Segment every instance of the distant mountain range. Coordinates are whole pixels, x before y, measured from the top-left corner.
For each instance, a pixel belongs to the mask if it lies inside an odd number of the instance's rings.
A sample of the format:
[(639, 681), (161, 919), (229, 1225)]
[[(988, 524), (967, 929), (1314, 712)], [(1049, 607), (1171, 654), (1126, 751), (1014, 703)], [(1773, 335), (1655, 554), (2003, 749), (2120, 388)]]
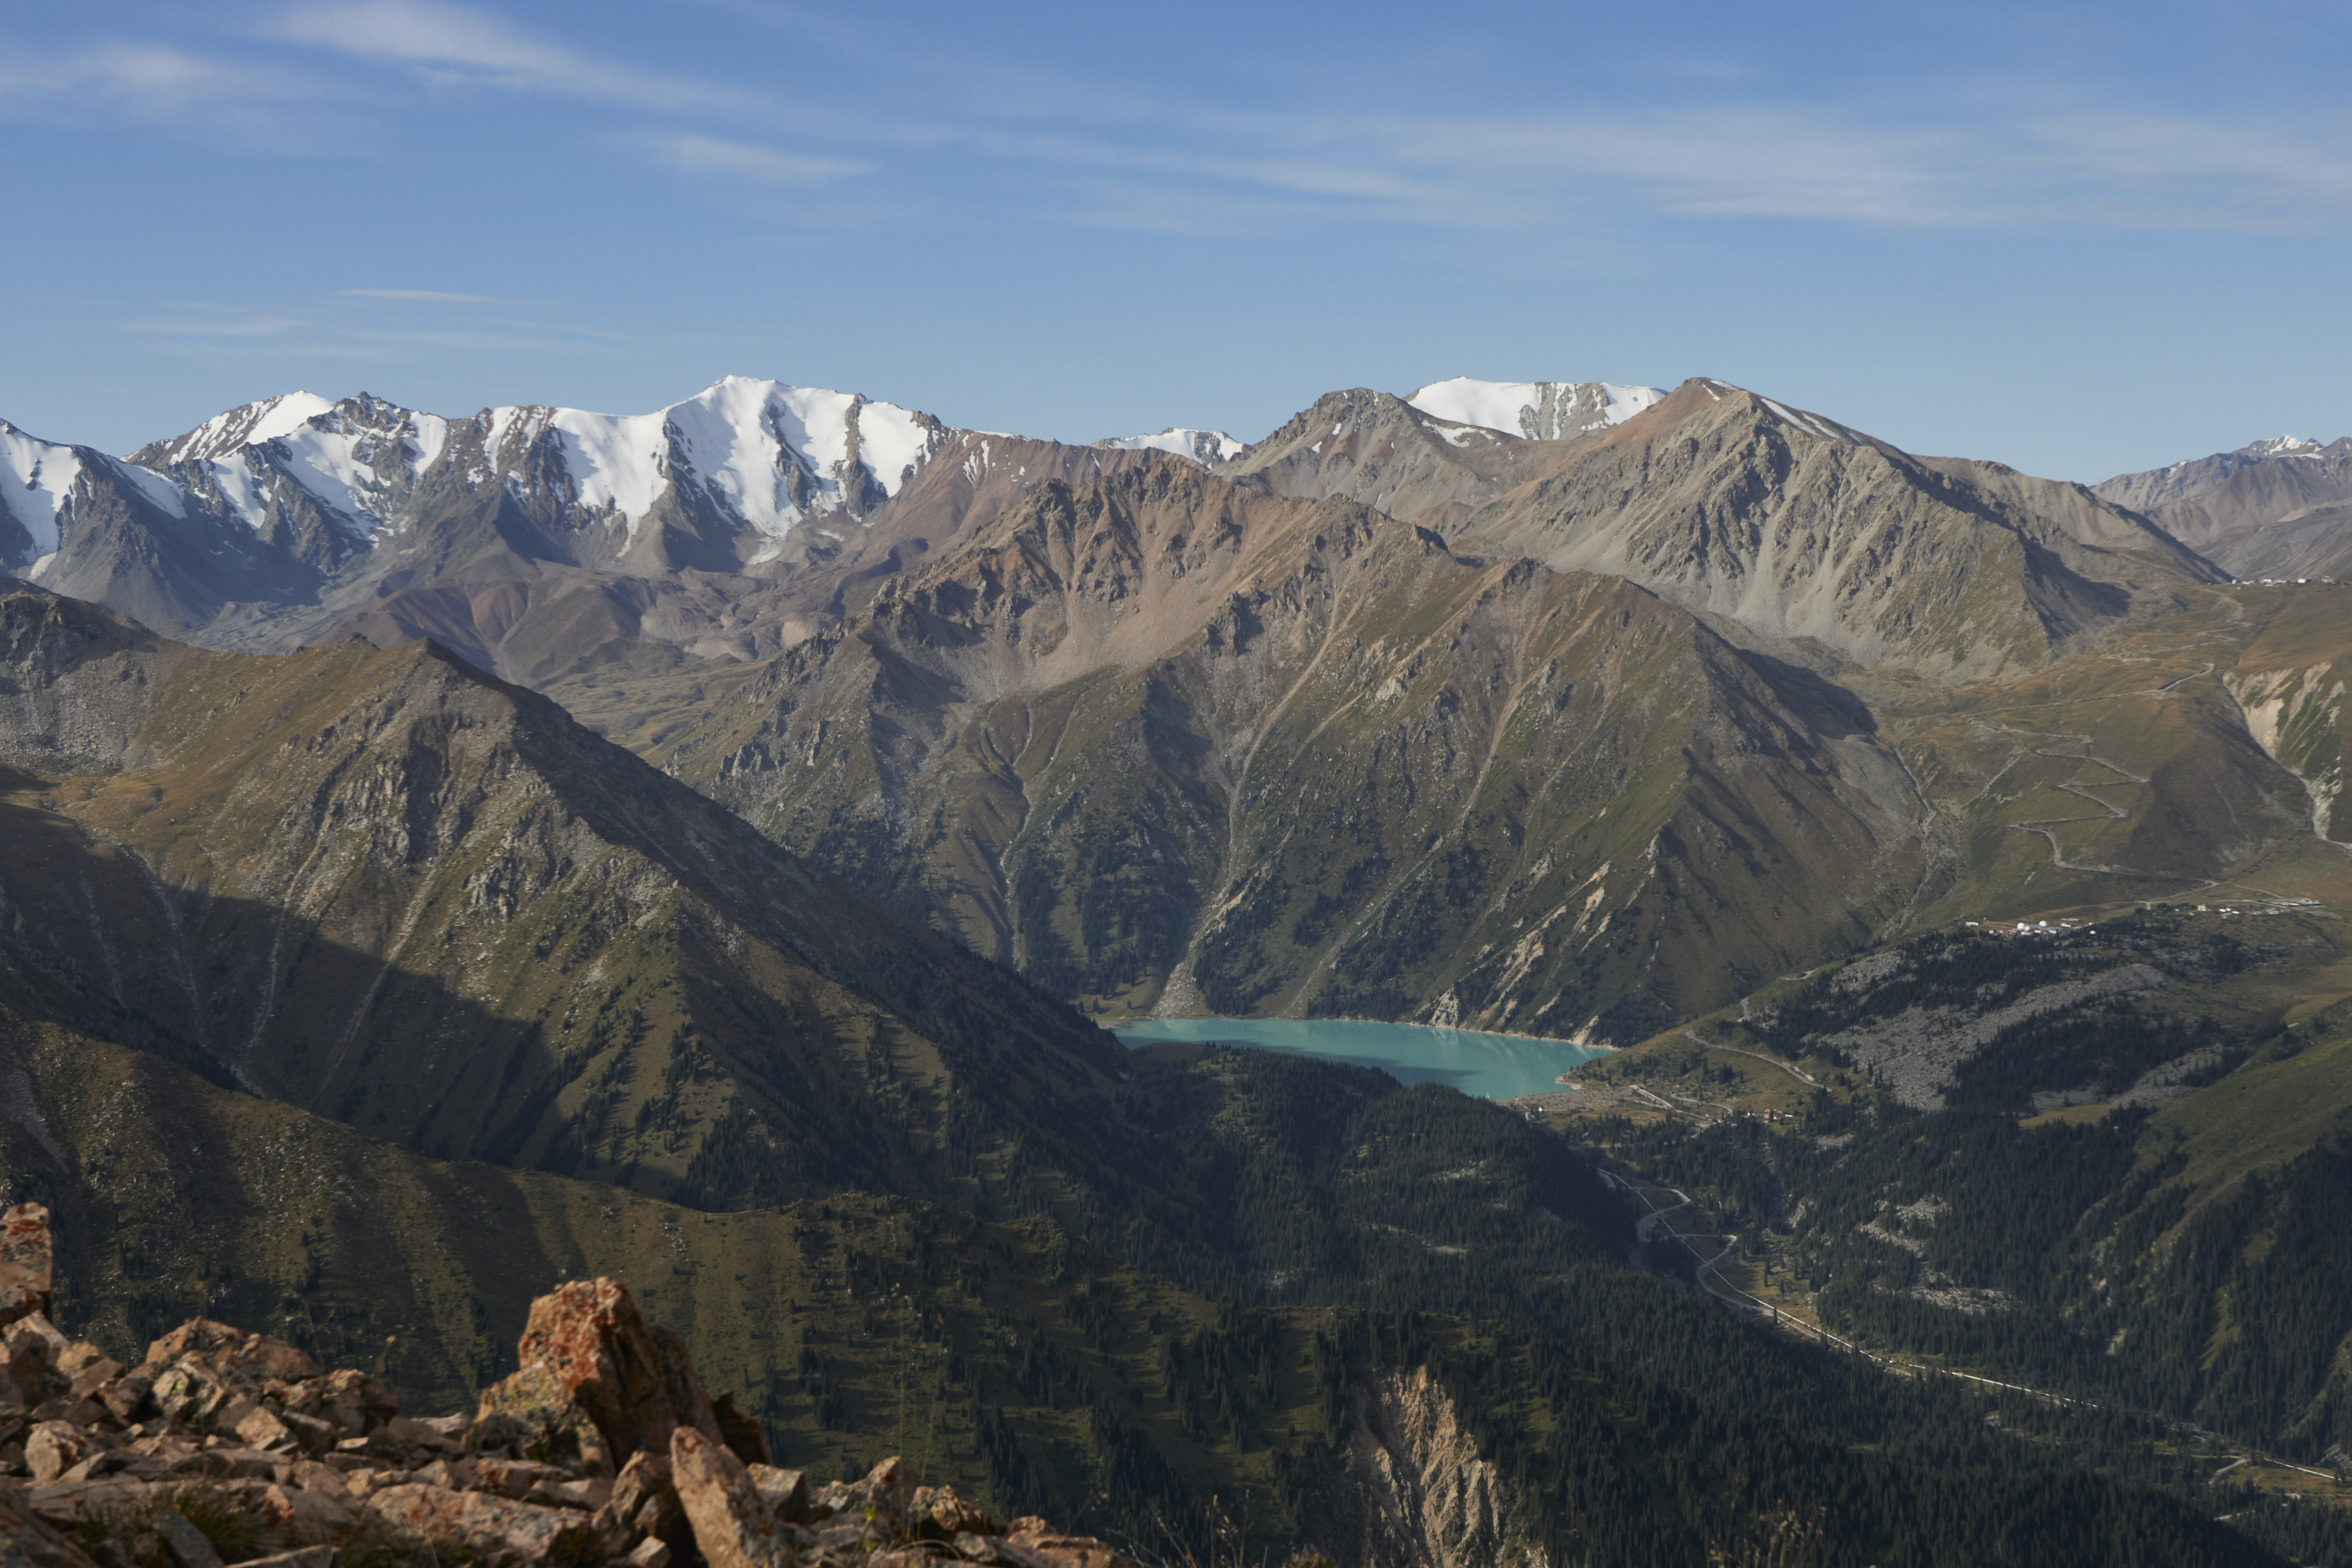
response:
[[(1939, 905), (2035, 879), (2028, 839), (1964, 828), (1988, 801), (1942, 803), (1903, 730), (1937, 701), (1963, 703), (2200, 618), (2212, 585), (2294, 540), (2301, 562), (2328, 559), (2352, 448), (2282, 441), (2087, 489), (1961, 459), (1916, 458), (1827, 416), (1705, 377), (1671, 390), (1602, 383), (1435, 382), (1408, 395), (1335, 391), (1255, 443), (1187, 426), (1078, 447), (971, 430), (865, 396), (733, 377), (644, 416), (515, 406), (454, 420), (362, 397), (268, 399), (120, 459), (6, 430), (8, 563), (35, 582), (210, 647), (255, 652), (431, 637), (478, 668), (540, 691), (896, 907), (1090, 1007), (1410, 1016), (1621, 1040), (1717, 1002), (1752, 977), (1868, 944)], [(2147, 847), (2088, 860), (2053, 847), (2040, 876), (2093, 864), (2196, 878), (2294, 829), (2334, 831), (2340, 765), (2303, 720), (2250, 736), (2242, 717), (2181, 705), (2179, 743), (2214, 760), (2192, 777), (2150, 773), (2151, 811), (2117, 816)], [(2313, 715), (2335, 678), (2276, 693), (2247, 695)], [(2218, 842), (2171, 827), (2219, 813), (2238, 826)]]
[(2255, 441), (2233, 451), (2105, 480), (2094, 489), (2101, 498), (2142, 511), (2180, 540), (2242, 578), (2352, 575), (2352, 436), (2325, 445), (2290, 436)]

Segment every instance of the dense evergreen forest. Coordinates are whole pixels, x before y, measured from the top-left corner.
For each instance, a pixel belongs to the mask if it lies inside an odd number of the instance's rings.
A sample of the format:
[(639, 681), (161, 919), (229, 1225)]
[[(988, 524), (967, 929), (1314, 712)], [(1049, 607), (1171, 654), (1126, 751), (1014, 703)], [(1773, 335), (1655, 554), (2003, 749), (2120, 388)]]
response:
[[(1139, 1061), (1128, 1110), (1186, 1156), (1181, 1181), (1205, 1203), (1197, 1232), (1131, 1223), (1084, 1239), (1057, 1225), (1006, 1232), (925, 1211), (923, 1243), (887, 1267), (868, 1251), (877, 1231), (843, 1229), (835, 1244), (863, 1313), (836, 1329), (813, 1302), (799, 1379), (765, 1395), (780, 1440), (861, 1460), (909, 1398), (939, 1419), (930, 1456), (1005, 1506), (1056, 1510), (1140, 1543), (1175, 1540), (1205, 1552), (1218, 1521), (1270, 1548), (1345, 1528), (1319, 1511), (1367, 1374), (1429, 1368), (1529, 1510), (1524, 1526), (1557, 1562), (1675, 1563), (1769, 1548), (1789, 1562), (2257, 1562), (2259, 1542), (2332, 1563), (2332, 1514), (2249, 1497), (2231, 1530), (2211, 1526), (2213, 1457), (2136, 1407), (2094, 1411), (1987, 1395), (1955, 1380), (1893, 1378), (1872, 1362), (1742, 1320), (1678, 1279), (1678, 1250), (1633, 1242), (1631, 1211), (1570, 1142), (1507, 1110), (1431, 1085), (1404, 1089), (1381, 1074), (1268, 1053), (1207, 1048)], [(1954, 1112), (1955, 1161), (1981, 1160), (2067, 1195), (2013, 1237), (1990, 1215), (1939, 1237), (1955, 1266), (2013, 1268), (2021, 1279), (2056, 1274), (2051, 1230), (2125, 1166), (2128, 1124), (2022, 1134), (2004, 1118)], [(1647, 1134), (1640, 1160), (1766, 1215), (1782, 1200), (1781, 1145), (1754, 1124), (1699, 1137)], [(2061, 1319), (1947, 1315), (1990, 1342), (2021, 1332), (2084, 1360), (2070, 1385), (2114, 1392)], [(1921, 1121), (1824, 1101), (1815, 1126), (1888, 1138), (1887, 1173)], [(1824, 1293), (1877, 1300), (1822, 1253)], [(1990, 1356), (1973, 1340), (1955, 1360)]]
[[(2288, 1024), (2244, 997), (2210, 1016), (2167, 1005), (2166, 981), (2213, 984), (2260, 969), (2291, 937), (2221, 933), (2160, 911), (2071, 938), (2023, 941), (1941, 932), (1783, 989), (1750, 1019), (1717, 1021), (1632, 1071), (1701, 1101), (1737, 1075), (1710, 1042), (1830, 1070), (1789, 1115), (1581, 1116), (1575, 1131), (1626, 1171), (1686, 1192), (1757, 1268), (1841, 1335), (1914, 1363), (1963, 1369), (2078, 1402), (2000, 1409), (2000, 1426), (2014, 1436), (2034, 1429), (2103, 1469), (2192, 1498), (2301, 1563), (2352, 1562), (2352, 1511), (2215, 1481), (2232, 1457), (2249, 1453), (2340, 1475), (2352, 1450), (2352, 1258), (2342, 1242), (2352, 1216), (2352, 1130), (2329, 1114), (2333, 1066), (2312, 1067), (2306, 1113), (2292, 1087), (2212, 1103), (2285, 1104), (2310, 1127), (2267, 1161), (2255, 1154), (2277, 1117), (2238, 1124), (2183, 1094), (2224, 1082), (2290, 1085), (2313, 1041), (2340, 1035), (2342, 1005)], [(1939, 1082), (1901, 1056), (1979, 1017), (1992, 1019)], [(2127, 985), (2085, 984), (2130, 964)], [(2333, 1497), (2324, 1476), (2294, 1482)]]
[(1855, 1359), (1778, 1342), (1659, 1279), (1622, 1293), (1619, 1311), (1665, 1310), (1654, 1357), (1705, 1379), (1759, 1357), (1828, 1388), (1819, 1400), (1782, 1397), (1755, 1380), (1732, 1402), (1630, 1371), (1601, 1351), (1538, 1332), (1435, 1314), (1336, 1308), (1250, 1309), (1174, 1289), (1043, 1225), (1000, 1228), (905, 1204), (842, 1200), (797, 1209), (810, 1258), (833, 1289), (790, 1309), (801, 1370), (765, 1402), (779, 1447), (796, 1461), (852, 1467), (896, 1448), (1006, 1511), (1053, 1510), (1159, 1555), (1254, 1547), (1276, 1556), (1305, 1541), (1348, 1538), (1349, 1445), (1368, 1387), (1427, 1373), (1451, 1399), (1515, 1502), (1513, 1528), (1556, 1563), (1675, 1564), (1708, 1558), (1832, 1564), (1884, 1563), (2253, 1563), (2275, 1561), (2251, 1538), (2209, 1521), (2193, 1487), (2203, 1468), (2136, 1468), (2127, 1433), (2110, 1443), (2028, 1399), (2001, 1405), (2008, 1425), (1988, 1424), (1984, 1400), (1955, 1387), (1902, 1383)]

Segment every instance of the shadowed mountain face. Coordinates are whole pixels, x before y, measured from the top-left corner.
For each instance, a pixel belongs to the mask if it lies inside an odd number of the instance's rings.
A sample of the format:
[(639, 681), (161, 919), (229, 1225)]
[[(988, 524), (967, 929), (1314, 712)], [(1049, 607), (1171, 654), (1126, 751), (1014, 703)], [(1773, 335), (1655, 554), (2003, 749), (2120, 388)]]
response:
[(0, 952), (0, 983), (17, 1006), (434, 1154), (572, 1172), (696, 1204), (748, 1204), (850, 1186), (1026, 1205), (1035, 1172), (1061, 1168), (1115, 1184), (1129, 1156), (1102, 1118), (1074, 1114), (1126, 1070), (1108, 1038), (999, 968), (897, 918), (756, 834), (738, 817), (583, 730), (548, 700), (491, 680), (426, 644), (381, 653), (358, 641), (271, 659), (190, 649), (78, 602), (21, 589), (0, 596), (0, 753), (13, 759), (0, 839), (0, 922), (17, 932)]
[(2326, 444), (2277, 437), (2209, 458), (2110, 479), (2094, 488), (2100, 497), (2146, 513), (2176, 537), (2242, 578), (2352, 575), (2352, 437)]
[(886, 585), (865, 618), (794, 648), (669, 744), (665, 762), (772, 833), (1066, 995), (1220, 1011), (1412, 1016), (1527, 1030), (1622, 1034), (1718, 994), (1731, 973), (1756, 973), (1850, 945), (1904, 908), (1921, 875), (1909, 785), (1857, 702), (1801, 671), (1741, 653), (1675, 608), (1622, 581), (1453, 554), (1433, 534), (1353, 504), (1286, 500), (1164, 466), (1079, 487), (1049, 486), (974, 533), (952, 555)]

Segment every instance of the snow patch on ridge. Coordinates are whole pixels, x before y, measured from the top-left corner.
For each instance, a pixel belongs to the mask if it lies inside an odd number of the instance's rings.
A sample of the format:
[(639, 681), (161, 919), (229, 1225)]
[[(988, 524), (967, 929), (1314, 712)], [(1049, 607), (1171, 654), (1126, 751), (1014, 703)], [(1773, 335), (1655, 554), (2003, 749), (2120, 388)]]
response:
[(39, 440), (0, 420), (0, 507), (31, 536), (37, 557), (56, 552), (58, 545), (61, 519), (82, 468), (75, 448)]
[(26, 568), (37, 572), (60, 547), (62, 533), (86, 473), (94, 468), (115, 479), (157, 509), (175, 518), (188, 515), (185, 494), (170, 481), (137, 467), (84, 448), (44, 441), (0, 419), (0, 508), (31, 537), (36, 561)]
[(1208, 466), (1229, 459), (1246, 448), (1246, 443), (1223, 431), (1172, 426), (1155, 435), (1140, 435), (1106, 438), (1093, 443), (1097, 447), (1117, 450), (1157, 450), (1166, 452)]
[(247, 447), (294, 434), (311, 419), (334, 411), (336, 405), (331, 400), (300, 390), (237, 406), (215, 416), (164, 447), (159, 455), (164, 464), (238, 458)]
[(1810, 434), (1830, 439), (1858, 443), (1860, 438), (1851, 431), (1818, 416), (1793, 410), (1769, 398), (1756, 395), (1760, 402), (1784, 421)]
[(1580, 384), (1566, 382), (1500, 383), (1457, 377), (1423, 386), (1404, 400), (1423, 412), (1456, 424), (1475, 426), (1524, 438), (1558, 439), (1619, 424), (1663, 400), (1668, 395), (1664, 388), (1601, 383)]
[(165, 478), (131, 464), (107, 458), (100, 458), (110, 469), (137, 490), (152, 504), (173, 516), (184, 518), (188, 514), (187, 498), (184, 489)]

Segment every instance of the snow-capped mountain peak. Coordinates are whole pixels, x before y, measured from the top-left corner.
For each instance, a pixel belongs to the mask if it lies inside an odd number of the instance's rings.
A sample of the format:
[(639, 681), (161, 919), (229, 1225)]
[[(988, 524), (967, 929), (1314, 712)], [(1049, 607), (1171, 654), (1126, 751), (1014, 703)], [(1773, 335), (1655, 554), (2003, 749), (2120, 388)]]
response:
[(2272, 457), (2305, 454), (2319, 450), (2320, 443), (2289, 435), (2282, 436), (2256, 440), (2239, 449), (2242, 453), (2254, 457)]
[(336, 403), (307, 392), (296, 392), (240, 405), (176, 438), (151, 443), (128, 459), (183, 489), (194, 505), (240, 521), (258, 534), (299, 534), (310, 540), (304, 550), (325, 567), (343, 560), (394, 518), (419, 476), (436, 461), (447, 439), (448, 422), (363, 394)]
[(0, 419), (0, 515), (13, 521), (31, 540), (27, 559), (47, 554), (57, 548), (61, 517), (68, 506), (82, 464), (74, 447), (46, 442)]
[(1457, 377), (1423, 386), (1403, 400), (1423, 413), (1455, 424), (1478, 426), (1536, 441), (1565, 439), (1621, 423), (1665, 398), (1667, 391), (1655, 387), (1600, 383), (1500, 383)]
[(1211, 467), (1243, 451), (1248, 444), (1224, 432), (1172, 426), (1157, 434), (1103, 438), (1092, 444), (1100, 448), (1118, 450), (1158, 450), (1171, 453)]
[(118, 483), (169, 516), (185, 516), (185, 500), (177, 487), (145, 470), (88, 448), (45, 441), (0, 418), (0, 518), (22, 531), (24, 540), (12, 539), (7, 529), (0, 527), (0, 570), (13, 566), (37, 574), (41, 562), (56, 551), (89, 479)]
[(667, 494), (689, 507), (701, 504), (774, 542), (808, 517), (846, 508), (854, 516), (894, 495), (945, 439), (944, 428), (931, 416), (856, 395), (729, 375), (691, 397), (645, 415), (616, 416), (549, 405), (496, 406), (461, 422), (407, 409), (364, 394), (338, 402), (298, 392), (234, 408), (182, 437), (145, 447), (131, 459), (185, 489), (202, 509), (239, 520), (259, 535), (303, 539), (301, 552), (329, 569), (405, 519), (421, 481), (446, 458), (457, 465), (449, 476), (467, 489), (495, 484), (572, 513), (575, 523), (617, 516), (630, 542)]
[(686, 400), (645, 415), (616, 416), (544, 406), (496, 408), (477, 416), (484, 458), (492, 472), (509, 473), (520, 467), (520, 450), (551, 434), (575, 502), (592, 512), (615, 512), (635, 530), (673, 488), (686, 489), (764, 535), (778, 539), (809, 517), (845, 508), (858, 515), (870, 502), (895, 496), (945, 440), (945, 427), (929, 416), (852, 394), (729, 375)]
[(131, 460), (159, 470), (182, 462), (226, 459), (246, 447), (294, 433), (309, 420), (335, 409), (333, 401), (305, 391), (297, 391), (243, 405), (218, 415), (175, 439), (152, 444), (131, 456)]

